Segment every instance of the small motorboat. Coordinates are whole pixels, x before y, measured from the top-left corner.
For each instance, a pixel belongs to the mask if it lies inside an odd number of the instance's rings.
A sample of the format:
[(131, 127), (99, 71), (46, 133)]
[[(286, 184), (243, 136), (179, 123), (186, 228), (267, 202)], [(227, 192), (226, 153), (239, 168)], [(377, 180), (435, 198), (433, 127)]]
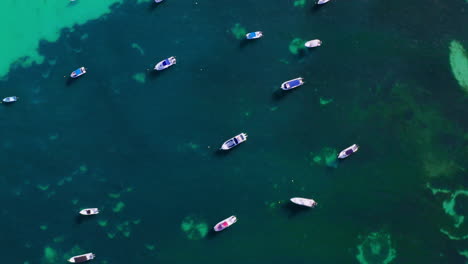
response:
[(9, 97), (5, 97), (2, 101), (2, 102), (7, 103), (11, 103), (15, 102), (20, 98), (16, 96), (11, 96)]
[(214, 226), (214, 231), (218, 232), (223, 230), (235, 223), (236, 223), (237, 219), (236, 216), (233, 215), (228, 218), (223, 220)]
[(80, 255), (72, 257), (68, 260), (69, 262), (74, 263), (80, 263), (85, 262), (91, 260), (95, 258), (95, 254), (91, 253), (87, 253), (87, 254)]
[(80, 214), (83, 215), (95, 215), (99, 213), (99, 212), (98, 208), (86, 208), (88, 209), (84, 209), (80, 211)]
[(156, 3), (160, 3), (164, 0), (155, 0)]
[(162, 61), (161, 61), (155, 65), (154, 69), (159, 71), (162, 70), (163, 70), (175, 64), (176, 64), (176, 58), (172, 56)]
[(319, 5), (324, 4), (330, 1), (331, 0), (318, 0), (316, 4)]
[(314, 40), (307, 41), (304, 45), (305, 47), (312, 48), (321, 46), (322, 42), (322, 41), (318, 39), (314, 39)]
[(76, 78), (86, 73), (86, 69), (85, 67), (81, 67), (71, 73), (70, 76), (72, 78)]
[(281, 89), (286, 90), (290, 90), (298, 87), (304, 84), (303, 78), (301, 77), (294, 79), (285, 82), (281, 84)]
[(338, 158), (341, 159), (347, 158), (349, 156), (354, 153), (358, 151), (359, 147), (357, 144), (353, 144), (353, 145), (345, 149), (339, 153)]
[(247, 140), (247, 136), (249, 136), (245, 133), (240, 133), (240, 134), (228, 140), (223, 143), (220, 149), (223, 150), (228, 150), (234, 147)]
[(291, 201), (292, 202), (296, 204), (308, 207), (315, 207), (317, 204), (314, 200), (305, 198), (295, 197), (290, 199)]
[(251, 32), (246, 34), (246, 39), (257, 39), (262, 37), (263, 35), (262, 31), (258, 31), (254, 32)]

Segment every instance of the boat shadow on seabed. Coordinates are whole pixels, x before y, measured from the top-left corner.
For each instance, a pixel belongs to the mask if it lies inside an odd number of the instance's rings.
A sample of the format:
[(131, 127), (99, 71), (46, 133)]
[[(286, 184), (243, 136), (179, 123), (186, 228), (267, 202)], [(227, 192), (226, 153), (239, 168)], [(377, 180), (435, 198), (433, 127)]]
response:
[(315, 209), (311, 208), (294, 204), (294, 203), (288, 201), (287, 203), (282, 204), (281, 208), (286, 212), (289, 219), (297, 216), (306, 212), (309, 212), (314, 210)]
[(97, 215), (89, 215), (87, 216), (79, 214), (80, 215), (75, 216), (75, 223), (79, 225), (87, 221), (93, 220), (96, 216)]

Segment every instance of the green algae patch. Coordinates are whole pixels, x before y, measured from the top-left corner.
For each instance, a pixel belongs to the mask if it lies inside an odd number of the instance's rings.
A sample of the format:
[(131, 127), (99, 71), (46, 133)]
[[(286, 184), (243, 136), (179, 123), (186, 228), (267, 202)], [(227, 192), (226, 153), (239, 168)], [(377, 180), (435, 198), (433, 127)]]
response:
[(145, 53), (143, 49), (136, 43), (132, 43), (131, 46), (133, 48), (138, 50), (141, 56), (142, 54), (142, 57)]
[(309, 164), (313, 165), (315, 164), (317, 165), (331, 167), (336, 168), (337, 166), (337, 157), (338, 153), (336, 149), (333, 149), (328, 147), (324, 147), (321, 151), (317, 153), (311, 152), (309, 154), (309, 160), (313, 161)]
[(99, 226), (104, 227), (106, 227), (108, 223), (108, 221), (106, 220), (98, 220), (97, 222)]
[(151, 251), (154, 251), (155, 250), (155, 246), (151, 244), (145, 244), (145, 248)]
[(244, 39), (247, 33), (246, 29), (241, 26), (240, 24), (236, 23), (231, 29), (231, 33), (233, 34), (236, 39)]
[(42, 191), (45, 191), (49, 189), (50, 185), (48, 184), (42, 185), (44, 184), (38, 184), (36, 187)]
[(86, 165), (82, 165), (79, 167), (79, 171), (82, 173), (85, 173), (89, 170), (88, 169)]
[(46, 247), (44, 248), (43, 257), (44, 263), (52, 264), (57, 263), (58, 260), (57, 251), (51, 247)]
[(468, 93), (468, 55), (466, 51), (463, 47), (461, 43), (453, 39), (450, 44), (449, 49), (450, 53), (449, 58), (451, 69), (454, 76), (458, 83), (464, 91)]
[(58, 40), (62, 29), (72, 29), (77, 25), (82, 25), (92, 20), (97, 19), (111, 11), (110, 6), (117, 3), (122, 3), (124, 0), (110, 0), (88, 1), (74, 1), (76, 2), (64, 1), (34, 1), (30, 2), (18, 1), (0, 1), (0, 16), (3, 20), (0, 24), (0, 32), (2, 32), (2, 41), (0, 45), (0, 79), (6, 77), (12, 65), (26, 67), (28, 67), (35, 63), (40, 65), (46, 60), (38, 51), (40, 41), (54, 42)]
[(464, 228), (460, 228), (464, 222), (464, 215), (456, 211), (457, 205), (456, 207), (457, 198), (463, 196), (468, 196), (468, 190), (464, 189), (455, 190), (443, 189), (433, 187), (429, 184), (426, 184), (426, 187), (431, 191), (433, 195), (442, 194), (447, 198), (442, 201), (442, 207), (445, 213), (452, 218), (454, 223), (453, 227), (449, 227), (450, 231), (445, 228), (440, 228), (440, 232), (446, 235), (449, 239), (454, 240), (463, 240), (468, 239), (468, 234), (463, 234)]
[(334, 99), (329, 98), (331, 99), (328, 99), (320, 97), (320, 105), (326, 105), (334, 101), (332, 100)]
[(110, 239), (114, 239), (116, 235), (115, 233), (107, 233), (107, 237)]
[(108, 197), (114, 199), (120, 198), (121, 194), (119, 193), (110, 193), (109, 192)]
[(58, 243), (64, 242), (64, 237), (62, 236), (57, 237), (53, 238), (53, 242)]
[(119, 201), (114, 207), (112, 210), (116, 213), (121, 211), (125, 206), (125, 204), (123, 202)]
[(304, 45), (306, 41), (300, 38), (295, 38), (290, 42), (289, 46), (289, 50), (291, 53), (295, 55), (299, 54), (299, 51), (302, 50), (306, 49), (306, 47)]
[(207, 224), (205, 222), (198, 218), (193, 216), (188, 216), (183, 219), (183, 220), (181, 224), (181, 228), (184, 233), (186, 234), (188, 239), (193, 240), (198, 240), (204, 238), (207, 234), (209, 229)]
[(306, 0), (297, 0), (295, 1), (294, 2), (294, 6), (297, 7), (304, 7), (306, 3)]
[(40, 228), (40, 230), (45, 231), (49, 228), (48, 227), (47, 225), (42, 225), (38, 228)]
[(146, 81), (146, 74), (144, 73), (137, 73), (132, 76), (132, 78), (136, 81), (140, 83), (145, 83)]
[(396, 250), (392, 247), (391, 238), (389, 234), (382, 232), (372, 232), (366, 238), (358, 237), (361, 242), (357, 247), (358, 254), (356, 255), (356, 259), (362, 264), (371, 264), (376, 263), (383, 264), (387, 264), (391, 263), (396, 256)]

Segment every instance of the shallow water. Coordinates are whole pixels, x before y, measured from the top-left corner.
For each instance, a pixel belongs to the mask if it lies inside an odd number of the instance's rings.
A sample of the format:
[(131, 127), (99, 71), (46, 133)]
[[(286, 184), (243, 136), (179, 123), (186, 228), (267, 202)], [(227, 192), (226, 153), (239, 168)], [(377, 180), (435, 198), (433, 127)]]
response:
[[(449, 44), (456, 39), (467, 49), (466, 2), (418, 1), (411, 3), (400, 1), (333, 1), (318, 9), (309, 0), (303, 7), (294, 5), (294, 1), (168, 1), (156, 6), (149, 2), (128, 1), (112, 7), (109, 15), (62, 31), (56, 42), (42, 42), (37, 52), (44, 57), (44, 64), (12, 68), (0, 86), (3, 96), (20, 96), (18, 103), (0, 106), (2, 138), (0, 196), (3, 202), (0, 244), (9, 251), (2, 257), (9, 263), (59, 263), (74, 255), (94, 251), (97, 263), (339, 263), (360, 263), (360, 247), (368, 263), (464, 263), (468, 230), (465, 222), (455, 225), (466, 212), (466, 192), (454, 196), (456, 190), (466, 190), (467, 123), (466, 94), (452, 74), (449, 62)], [(237, 223), (221, 233), (209, 232), (204, 238), (192, 240), (180, 227), (187, 215), (210, 227), (234, 213), (239, 218)], [(360, 144), (360, 151), (335, 167), (312, 161), (327, 148), (338, 151), (354, 143)], [(288, 46), (296, 38), (303, 40), (321, 38), (323, 47), (292, 54)], [(217, 151), (223, 141), (241, 132), (250, 135), (247, 142), (227, 153)], [(231, 31), (236, 24), (248, 31), (263, 30), (264, 38), (250, 42), (237, 39)], [(294, 196), (314, 198), (320, 205), (313, 210), (302, 210), (287, 203)], [(281, 82), (300, 76), (305, 77), (305, 86), (286, 93), (279, 90)], [(150, 70), (156, 62), (170, 56), (177, 56), (177, 65), (156, 74)], [(76, 212), (85, 207), (100, 207), (101, 213), (97, 217), (79, 218)], [(72, 82), (65, 77), (79, 66), (86, 66), (89, 73)], [(334, 99), (327, 105), (320, 105), (320, 99)], [(445, 190), (433, 193), (430, 188)]]

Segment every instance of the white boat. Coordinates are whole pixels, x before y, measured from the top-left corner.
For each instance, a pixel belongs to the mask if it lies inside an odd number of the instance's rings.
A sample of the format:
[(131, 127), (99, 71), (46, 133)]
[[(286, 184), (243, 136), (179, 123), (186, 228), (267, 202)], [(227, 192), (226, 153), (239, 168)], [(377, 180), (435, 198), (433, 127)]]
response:
[(11, 97), (6, 97), (1, 101), (5, 103), (10, 103), (15, 102), (20, 98), (16, 96), (9, 96)]
[(72, 78), (76, 78), (86, 73), (86, 69), (85, 67), (81, 67), (71, 73), (70, 76)]
[(321, 46), (322, 42), (322, 41), (318, 39), (314, 39), (314, 40), (307, 41), (304, 45), (305, 47), (312, 48)]
[(290, 199), (291, 201), (292, 202), (296, 204), (308, 207), (315, 207), (317, 204), (314, 200), (305, 198), (295, 197)]
[(301, 77), (294, 79), (286, 81), (287, 82), (282, 83), (281, 88), (281, 89), (286, 90), (288, 90), (296, 88), (304, 84), (303, 78)]
[(160, 3), (164, 0), (155, 0), (156, 3)]
[(95, 215), (99, 213), (99, 212), (98, 208), (86, 208), (88, 209), (84, 209), (80, 211), (80, 214), (83, 215)]
[(240, 134), (228, 140), (223, 143), (220, 149), (223, 150), (228, 150), (234, 147), (247, 140), (247, 136), (249, 136), (245, 133), (240, 133)]
[(228, 218), (223, 220), (214, 226), (214, 230), (217, 232), (221, 231), (225, 229), (233, 224), (237, 222), (237, 220), (236, 216), (233, 215)]
[(175, 64), (176, 64), (176, 58), (173, 56), (161, 61), (155, 65), (154, 69), (159, 71), (162, 70), (166, 69), (171, 66)]
[(80, 255), (72, 257), (68, 260), (69, 262), (74, 263), (80, 263), (85, 262), (91, 260), (95, 258), (95, 254), (91, 253), (87, 253), (87, 254)]
[(246, 39), (257, 39), (262, 37), (263, 35), (262, 31), (258, 31), (254, 32), (251, 32), (246, 34)]
[(317, 3), (317, 5), (325, 4), (326, 3), (330, 1), (331, 0), (318, 0)]
[(359, 147), (357, 144), (353, 144), (353, 145), (345, 149), (339, 153), (338, 157), (339, 159), (343, 159), (358, 151)]

